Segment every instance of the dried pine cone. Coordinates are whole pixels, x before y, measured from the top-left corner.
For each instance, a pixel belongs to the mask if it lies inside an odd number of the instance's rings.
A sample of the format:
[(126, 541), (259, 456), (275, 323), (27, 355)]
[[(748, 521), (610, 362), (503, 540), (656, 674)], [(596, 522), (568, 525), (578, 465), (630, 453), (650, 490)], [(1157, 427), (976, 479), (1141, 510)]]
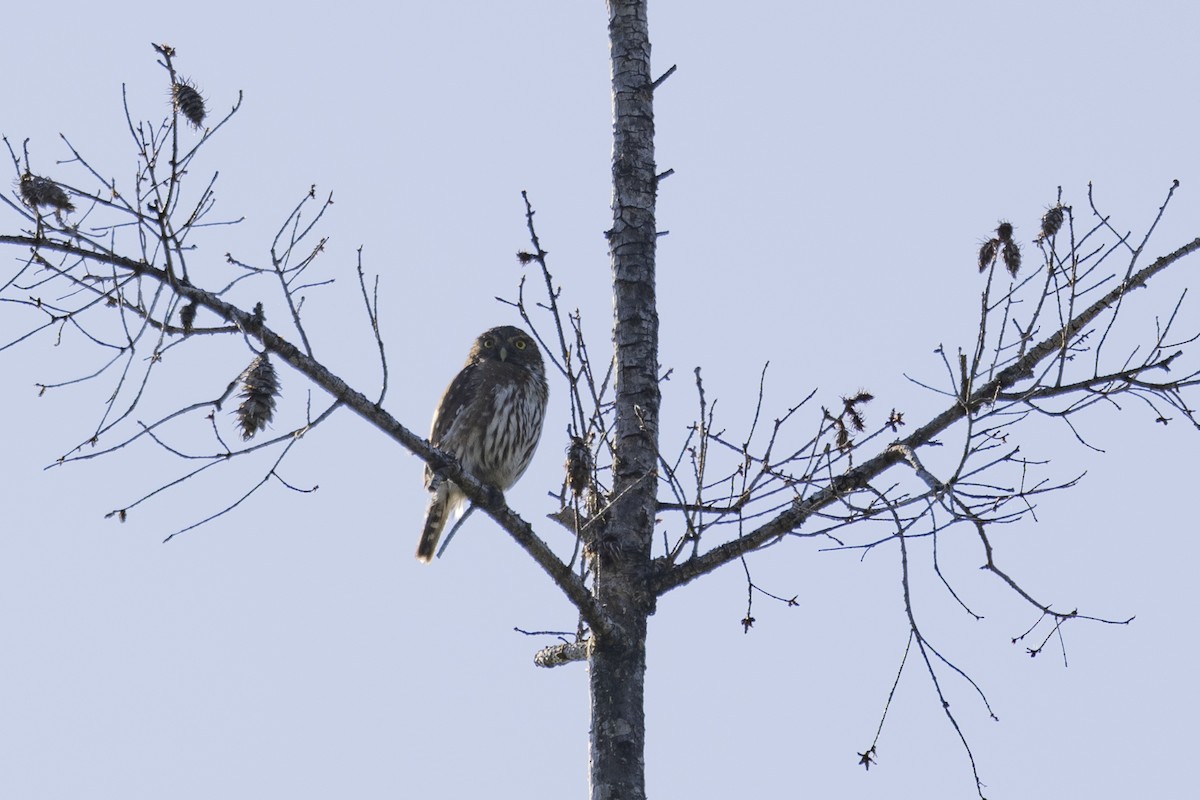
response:
[(51, 207), (57, 210), (70, 212), (76, 210), (66, 192), (52, 180), (26, 172), (21, 177), (19, 191), (26, 204), (31, 207)]
[(994, 262), (999, 244), (999, 240), (994, 238), (985, 242), (982, 246), (979, 253), (979, 267), (980, 273), (984, 271)]
[(578, 436), (572, 436), (571, 441), (567, 449), (567, 458), (564, 466), (567, 473), (567, 484), (576, 498), (581, 496), (590, 483), (593, 470), (593, 462), (592, 455), (585, 440)]
[(191, 333), (196, 315), (197, 311), (197, 305), (193, 302), (183, 307), (180, 311), (180, 322), (185, 334)]
[(1041, 223), (1041, 232), (1043, 238), (1049, 238), (1056, 234), (1061, 227), (1064, 217), (1063, 209), (1061, 205), (1057, 205), (1047, 210), (1042, 218)]
[(843, 452), (847, 451), (853, 446), (853, 441), (844, 423), (838, 418), (835, 426), (837, 431), (835, 441), (839, 450)]
[(172, 87), (172, 99), (176, 109), (196, 128), (201, 128), (206, 114), (205, 102), (199, 91), (189, 82), (175, 82)]
[(1004, 263), (1011, 275), (1015, 278), (1019, 270), (1021, 263), (1021, 254), (1018, 246), (1015, 241), (1005, 241), (1002, 254)]
[(851, 397), (843, 397), (845, 416), (850, 420), (851, 426), (855, 431), (861, 432), (865, 430), (865, 421), (861, 413), (858, 408), (859, 405), (871, 402), (874, 398), (872, 394), (865, 390), (859, 390), (856, 394)]
[(241, 379), (243, 386), (240, 395), (243, 399), (236, 412), (244, 440), (248, 440), (265, 427), (271, 421), (279, 393), (279, 384), (277, 376), (266, 352), (256, 357), (242, 374)]

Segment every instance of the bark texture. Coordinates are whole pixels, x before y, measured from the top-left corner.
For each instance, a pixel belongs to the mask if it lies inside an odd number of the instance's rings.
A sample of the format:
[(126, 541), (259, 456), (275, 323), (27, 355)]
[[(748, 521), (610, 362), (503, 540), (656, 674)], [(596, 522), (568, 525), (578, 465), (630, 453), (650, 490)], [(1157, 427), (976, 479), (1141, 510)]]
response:
[(609, 233), (614, 297), (613, 339), (616, 356), (615, 456), (612, 502), (601, 539), (594, 552), (596, 598), (614, 625), (608, 634), (597, 634), (589, 662), (592, 720), (590, 743), (590, 784), (592, 800), (642, 800), (645, 796), (645, 760), (644, 687), (647, 619), (655, 601), (649, 589), (650, 552), (656, 509), (657, 442), (660, 395), (657, 377), (658, 325), (655, 295), (656, 198), (652, 78), (650, 72), (650, 48), (645, 0), (608, 0), (614, 112), (613, 183), (613, 226)]

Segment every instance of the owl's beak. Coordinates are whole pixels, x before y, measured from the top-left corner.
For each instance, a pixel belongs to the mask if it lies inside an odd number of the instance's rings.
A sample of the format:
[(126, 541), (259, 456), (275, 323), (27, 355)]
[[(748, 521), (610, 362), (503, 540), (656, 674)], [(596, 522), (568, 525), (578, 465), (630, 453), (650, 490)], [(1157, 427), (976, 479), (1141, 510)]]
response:
[(499, 357), (502, 362), (506, 361), (507, 353), (507, 349), (505, 346), (501, 346), (499, 350)]

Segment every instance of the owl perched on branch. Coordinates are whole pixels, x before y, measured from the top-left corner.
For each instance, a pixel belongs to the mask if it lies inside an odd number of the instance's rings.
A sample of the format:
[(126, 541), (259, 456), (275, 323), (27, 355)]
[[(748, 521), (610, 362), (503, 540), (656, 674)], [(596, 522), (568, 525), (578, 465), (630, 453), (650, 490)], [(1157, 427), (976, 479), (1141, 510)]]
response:
[[(435, 413), (430, 436), (430, 443), (455, 456), (465, 472), (502, 492), (512, 487), (529, 465), (540, 437), (549, 393), (542, 359), (535, 341), (520, 328), (505, 326), (487, 330), (475, 340), (465, 365), (446, 389)], [(432, 493), (416, 555), (417, 559), (427, 564), (433, 557), (451, 511), (461, 517), (467, 500), (459, 488), (427, 466), (425, 470), (425, 487)]]

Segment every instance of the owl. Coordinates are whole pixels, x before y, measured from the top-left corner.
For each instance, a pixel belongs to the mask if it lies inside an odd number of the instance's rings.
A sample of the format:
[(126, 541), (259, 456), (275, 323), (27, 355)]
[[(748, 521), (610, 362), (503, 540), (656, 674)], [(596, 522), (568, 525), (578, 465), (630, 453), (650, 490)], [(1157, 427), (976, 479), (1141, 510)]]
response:
[[(502, 492), (511, 488), (527, 468), (540, 438), (549, 393), (542, 359), (535, 341), (519, 327), (503, 326), (487, 330), (474, 341), (465, 365), (446, 389), (435, 412), (429, 442), (455, 456), (465, 471)], [(461, 517), (467, 500), (459, 488), (426, 466), (425, 484), (431, 496), (416, 554), (418, 561), (431, 562), (451, 511)]]

